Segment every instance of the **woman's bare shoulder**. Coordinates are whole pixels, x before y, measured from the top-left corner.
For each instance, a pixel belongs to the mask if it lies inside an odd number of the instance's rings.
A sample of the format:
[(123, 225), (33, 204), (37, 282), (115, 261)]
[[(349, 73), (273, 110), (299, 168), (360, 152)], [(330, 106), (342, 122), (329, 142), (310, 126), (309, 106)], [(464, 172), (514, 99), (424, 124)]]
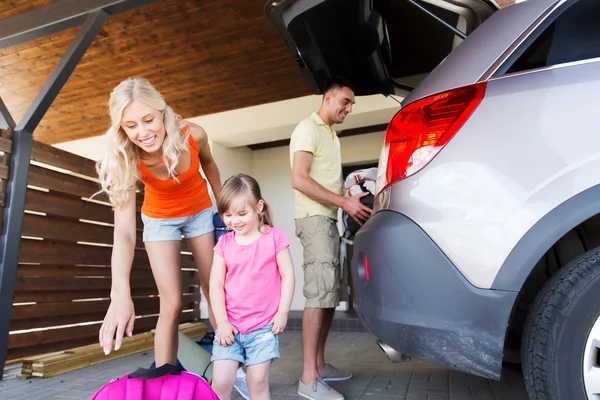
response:
[(208, 143), (208, 138), (205, 130), (199, 125), (193, 122), (186, 120), (185, 122), (187, 123), (190, 128), (191, 132), (191, 135), (196, 143), (200, 149)]

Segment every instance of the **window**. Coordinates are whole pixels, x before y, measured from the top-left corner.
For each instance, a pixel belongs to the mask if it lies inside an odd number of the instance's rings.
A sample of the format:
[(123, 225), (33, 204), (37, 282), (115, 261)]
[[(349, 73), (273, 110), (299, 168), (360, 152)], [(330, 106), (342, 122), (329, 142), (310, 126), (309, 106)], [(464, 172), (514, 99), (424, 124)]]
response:
[(378, 167), (378, 162), (368, 162), (370, 163), (366, 163), (347, 165), (343, 165), (342, 168), (342, 179), (345, 180), (348, 176), (351, 173), (355, 171), (363, 169), (376, 168)]
[[(454, 33), (421, 10), (406, 1), (390, 0), (374, 0), (373, 4), (375, 9), (381, 14), (386, 22), (386, 26), (389, 42), (390, 60), (389, 71), (392, 78), (398, 84), (406, 88), (414, 88), (439, 64), (445, 59), (461, 41)], [(461, 30), (465, 30), (465, 26), (461, 26), (461, 22), (458, 14), (425, 1), (417, 1), (418, 4), (448, 24)]]
[(516, 72), (600, 57), (600, 9), (600, 0), (580, 0), (572, 3), (544, 30), (507, 71), (507, 73)]

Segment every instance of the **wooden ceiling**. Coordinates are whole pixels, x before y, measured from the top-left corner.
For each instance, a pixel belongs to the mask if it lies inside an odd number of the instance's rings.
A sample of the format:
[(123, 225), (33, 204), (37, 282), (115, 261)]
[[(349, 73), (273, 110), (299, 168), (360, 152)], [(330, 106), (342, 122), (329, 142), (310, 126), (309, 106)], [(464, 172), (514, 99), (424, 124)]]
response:
[[(111, 89), (126, 77), (137, 75), (146, 77), (160, 90), (173, 109), (185, 117), (193, 117), (297, 97), (311, 94), (286, 47), (264, 12), (265, 0), (160, 0), (129, 12), (110, 17), (75, 70), (34, 133), (35, 139), (50, 144), (95, 136), (103, 133), (110, 123), (107, 113), (107, 102)], [(74, 28), (25, 43), (0, 50), (0, 95), (14, 119), (18, 122), (79, 29)], [(52, 2), (54, 0), (5, 0), (0, 3), (0, 20)], [(502, 6), (515, 0), (501, 0)]]
[[(309, 90), (284, 43), (264, 13), (265, 0), (160, 0), (129, 12), (110, 17), (77, 67), (34, 133), (35, 139), (50, 144), (99, 135), (103, 133), (110, 123), (107, 113), (107, 102), (111, 89), (128, 76), (138, 75), (146, 77), (160, 90), (174, 110), (185, 117), (202, 115), (307, 95)], [(20, 45), (0, 50), (0, 95), (16, 122), (21, 117), (77, 32), (75, 28)], [(0, 2), (0, 19), (52, 2), (51, 0), (7, 0)]]

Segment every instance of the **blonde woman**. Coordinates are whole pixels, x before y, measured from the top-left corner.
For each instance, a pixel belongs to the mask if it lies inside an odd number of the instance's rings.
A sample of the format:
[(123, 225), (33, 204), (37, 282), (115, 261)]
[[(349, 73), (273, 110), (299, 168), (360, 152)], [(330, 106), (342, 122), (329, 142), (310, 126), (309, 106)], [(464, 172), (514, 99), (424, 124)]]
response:
[[(115, 351), (120, 348), (124, 334), (131, 336), (134, 325), (135, 313), (130, 291), (130, 275), (136, 239), (136, 200), (135, 185), (140, 180), (145, 186), (145, 195), (142, 207), (143, 239), (160, 296), (160, 309), (155, 338), (155, 361), (157, 367), (169, 363), (175, 366), (178, 344), (177, 335), (182, 299), (180, 243), (182, 235), (186, 238), (198, 268), (200, 281), (206, 299), (210, 299), (208, 291), (210, 271), (213, 257), (214, 233), (212, 203), (206, 181), (199, 171), (201, 166), (216, 197), (222, 191), (219, 170), (211, 154), (206, 133), (200, 126), (179, 119), (160, 94), (145, 78), (127, 78), (111, 91), (109, 103), (111, 126), (105, 134), (106, 145), (104, 158), (98, 163), (98, 172), (103, 192), (107, 193), (114, 208), (114, 244), (112, 254), (112, 275), (111, 302), (99, 333), (99, 341), (106, 354), (110, 354), (115, 336)], [(215, 326), (209, 302), (209, 317), (213, 326)]]

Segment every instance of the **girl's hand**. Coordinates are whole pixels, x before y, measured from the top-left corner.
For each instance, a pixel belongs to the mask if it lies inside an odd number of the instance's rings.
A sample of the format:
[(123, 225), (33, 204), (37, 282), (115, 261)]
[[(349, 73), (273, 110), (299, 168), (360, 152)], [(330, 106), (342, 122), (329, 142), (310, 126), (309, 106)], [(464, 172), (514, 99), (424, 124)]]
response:
[(282, 312), (277, 312), (273, 318), (274, 319), (270, 322), (273, 324), (272, 332), (277, 335), (281, 333), (285, 330), (287, 323), (288, 317), (288, 313)]
[(131, 337), (134, 325), (135, 317), (134, 305), (130, 297), (125, 297), (117, 300), (112, 300), (99, 332), (99, 341), (106, 355), (111, 354), (113, 338), (116, 336), (115, 347), (116, 352), (121, 346), (124, 334)]
[(235, 337), (238, 333), (237, 329), (228, 321), (217, 325), (218, 327), (216, 334), (218, 343), (222, 346), (228, 346), (232, 345), (235, 341)]

